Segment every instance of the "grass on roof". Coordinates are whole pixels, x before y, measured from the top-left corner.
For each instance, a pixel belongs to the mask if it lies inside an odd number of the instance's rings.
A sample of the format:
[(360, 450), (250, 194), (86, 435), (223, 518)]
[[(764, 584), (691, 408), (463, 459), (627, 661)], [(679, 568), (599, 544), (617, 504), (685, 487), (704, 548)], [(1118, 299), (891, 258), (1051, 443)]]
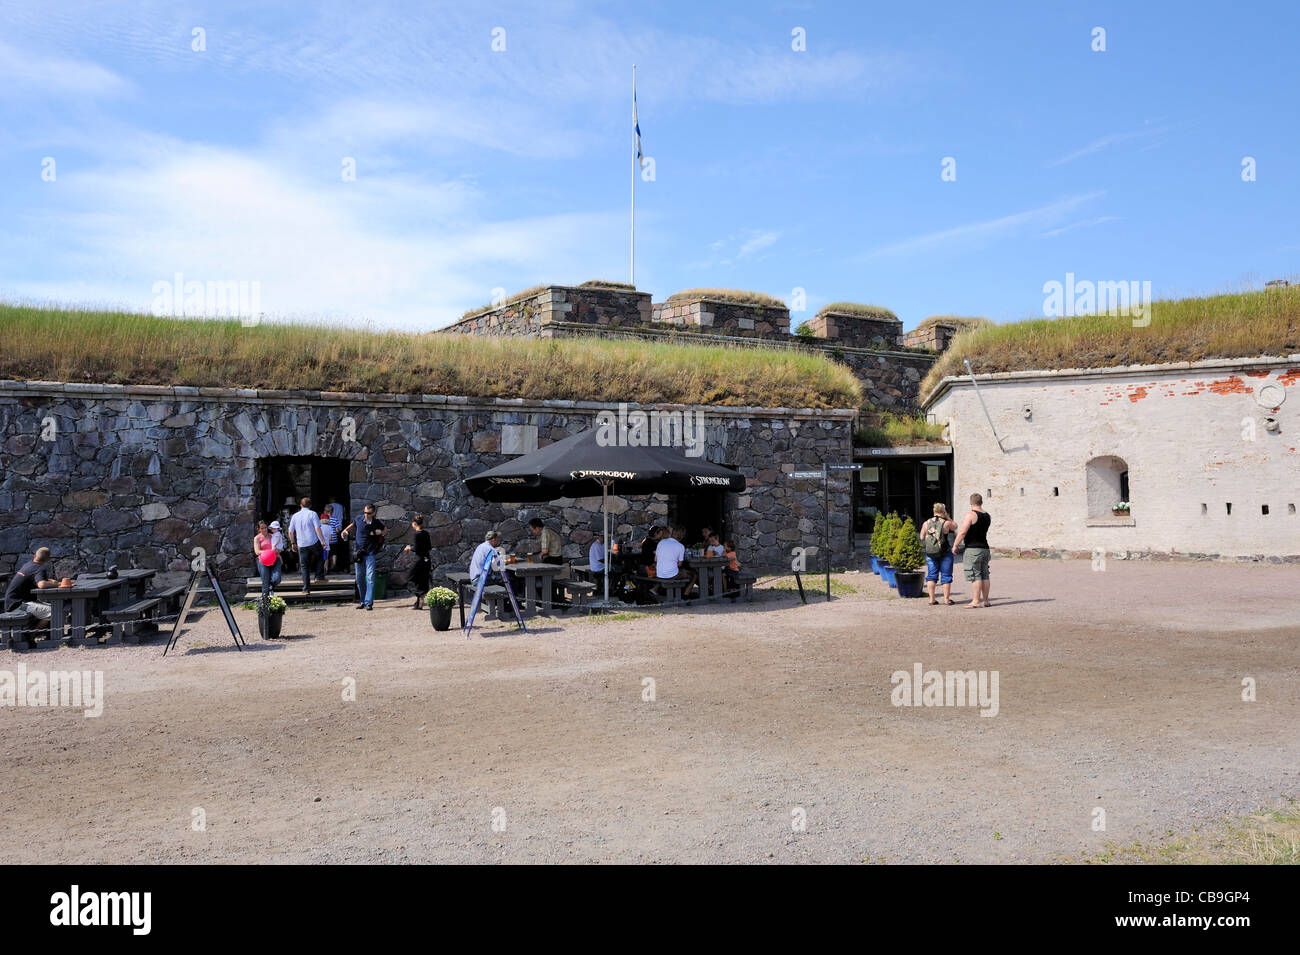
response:
[(847, 313), (858, 317), (885, 320), (897, 320), (896, 314), (888, 308), (869, 304), (848, 302), (836, 302), (825, 305), (816, 313), (819, 317), (830, 312)]
[(597, 288), (630, 291), (636, 291), (636, 287), (630, 283), (593, 279), (581, 283), (580, 288)]
[(461, 316), (462, 320), (471, 317), (489, 312), (532, 297), (550, 287), (550, 285), (537, 285), (513, 294), (499, 303), (491, 303), (466, 310)]
[(940, 445), (944, 443), (941, 436), (943, 429), (941, 425), (930, 423), (924, 416), (899, 415), (880, 413), (874, 422), (865, 423), (855, 431), (854, 440), (855, 446), (871, 448), (929, 445)]
[(989, 319), (982, 317), (972, 317), (949, 315), (934, 315), (926, 318), (918, 324), (916, 330), (918, 331), (940, 323), (952, 326), (961, 331), (993, 324)]
[(675, 302), (707, 299), (735, 303), (777, 308), (786, 308), (786, 303), (782, 300), (763, 293), (744, 290), (713, 288), (693, 288), (674, 293), (668, 297), (667, 302)]
[(959, 333), (923, 380), (920, 393), (923, 399), (946, 376), (964, 374), (963, 359), (969, 358), (976, 374), (1043, 369), (1079, 369), (1245, 357), (1286, 356), (1300, 352), (1300, 285), (1285, 288), (1156, 301), (1150, 306), (1148, 326), (1134, 327), (1135, 317), (1119, 315), (1096, 315), (1051, 319), (1035, 319), (978, 328)]
[(240, 321), (161, 318), (143, 314), (0, 304), (0, 323), (7, 343), (0, 350), (0, 378), (81, 382), (448, 395), (778, 407), (853, 408), (863, 403), (860, 384), (848, 369), (818, 354), (799, 351), (584, 338), (551, 340), (367, 331), (335, 326), (269, 323), (246, 328)]

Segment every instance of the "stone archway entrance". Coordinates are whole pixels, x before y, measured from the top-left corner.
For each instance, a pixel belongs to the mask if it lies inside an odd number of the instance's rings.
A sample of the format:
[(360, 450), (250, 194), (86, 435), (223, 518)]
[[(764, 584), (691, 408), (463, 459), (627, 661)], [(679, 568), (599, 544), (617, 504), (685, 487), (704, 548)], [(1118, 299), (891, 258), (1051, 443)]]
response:
[[(351, 498), (349, 477), (350, 463), (347, 459), (313, 455), (300, 456), (272, 456), (258, 459), (256, 520), (279, 521), (287, 531), (288, 521), (299, 508), (301, 497), (310, 497), (313, 509), (320, 513), (327, 504), (343, 507), (343, 527), (351, 520), (350, 505)], [(349, 547), (337, 545), (334, 568), (340, 572), (351, 566)]]

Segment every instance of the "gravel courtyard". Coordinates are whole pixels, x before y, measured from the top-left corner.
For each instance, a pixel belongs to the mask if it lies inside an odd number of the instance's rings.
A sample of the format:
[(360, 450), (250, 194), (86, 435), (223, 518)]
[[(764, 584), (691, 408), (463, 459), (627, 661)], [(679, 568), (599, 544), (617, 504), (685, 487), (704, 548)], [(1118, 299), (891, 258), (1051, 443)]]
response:
[[(146, 646), (0, 654), (0, 670), (102, 669), (106, 696), (102, 717), (86, 719), (79, 708), (0, 708), (0, 777), (6, 811), (0, 818), (0, 860), (7, 862), (1007, 862), (1059, 860), (1245, 812), (1300, 793), (1300, 605), (1297, 567), (1111, 562), (1099, 573), (1086, 562), (997, 560), (993, 567), (993, 607), (976, 611), (897, 599), (871, 574), (844, 575), (860, 592), (828, 602), (772, 593), (751, 604), (680, 609), (629, 620), (540, 620), (529, 636), (493, 623), (466, 642), (458, 630), (437, 634), (406, 599), (388, 601), (367, 615), (346, 606), (289, 611), (283, 642), (258, 640), (255, 614), (235, 611), (251, 648), (235, 653), (218, 612), (208, 611), (164, 660), (161, 638)], [(998, 714), (988, 719), (975, 707), (902, 707), (891, 704), (891, 673), (923, 669), (999, 671)], [(1246, 676), (1256, 681), (1257, 702), (1241, 700)], [(1106, 831), (1092, 830), (1096, 807), (1105, 809)], [(344, 699), (347, 678), (355, 679), (355, 702)]]

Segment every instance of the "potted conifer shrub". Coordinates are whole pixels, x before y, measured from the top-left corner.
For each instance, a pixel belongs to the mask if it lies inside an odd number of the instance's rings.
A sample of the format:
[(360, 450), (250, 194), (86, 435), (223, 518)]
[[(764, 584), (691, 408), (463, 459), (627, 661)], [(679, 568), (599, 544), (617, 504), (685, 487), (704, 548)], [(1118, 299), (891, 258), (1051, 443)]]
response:
[(257, 600), (258, 610), (259, 631), (263, 639), (270, 640), (280, 638), (284, 614), (287, 609), (287, 602), (280, 596), (272, 595), (267, 598)]
[(457, 592), (445, 587), (434, 587), (427, 592), (424, 600), (430, 612), (431, 623), (434, 629), (440, 631), (445, 631), (450, 629), (452, 609), (455, 605), (457, 600)]
[(877, 512), (873, 517), (871, 536), (869, 548), (870, 564), (873, 574), (879, 575), (880, 571), (879, 565), (880, 559), (878, 551), (877, 536), (882, 527), (883, 517), (881, 513)]
[(880, 574), (883, 580), (891, 587), (896, 586), (893, 576), (893, 570), (890, 558), (896, 533), (901, 523), (897, 514), (892, 512), (884, 518), (880, 546)]
[(916, 526), (910, 516), (901, 526), (895, 538), (890, 557), (899, 597), (919, 597), (922, 592), (923, 575), (919, 570), (924, 560), (924, 554)]

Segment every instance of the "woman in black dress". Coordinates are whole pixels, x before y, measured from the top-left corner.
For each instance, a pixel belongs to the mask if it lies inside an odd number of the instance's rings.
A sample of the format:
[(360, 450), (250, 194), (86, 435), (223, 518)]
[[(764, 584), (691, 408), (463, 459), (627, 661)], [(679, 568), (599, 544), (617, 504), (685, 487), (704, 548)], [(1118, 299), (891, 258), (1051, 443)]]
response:
[(431, 542), (428, 532), (424, 528), (424, 515), (416, 515), (412, 520), (414, 535), (413, 543), (405, 548), (406, 551), (414, 551), (418, 560), (412, 570), (410, 581), (416, 595), (413, 609), (423, 609), (423, 599), (429, 588), (431, 568), (430, 564)]

